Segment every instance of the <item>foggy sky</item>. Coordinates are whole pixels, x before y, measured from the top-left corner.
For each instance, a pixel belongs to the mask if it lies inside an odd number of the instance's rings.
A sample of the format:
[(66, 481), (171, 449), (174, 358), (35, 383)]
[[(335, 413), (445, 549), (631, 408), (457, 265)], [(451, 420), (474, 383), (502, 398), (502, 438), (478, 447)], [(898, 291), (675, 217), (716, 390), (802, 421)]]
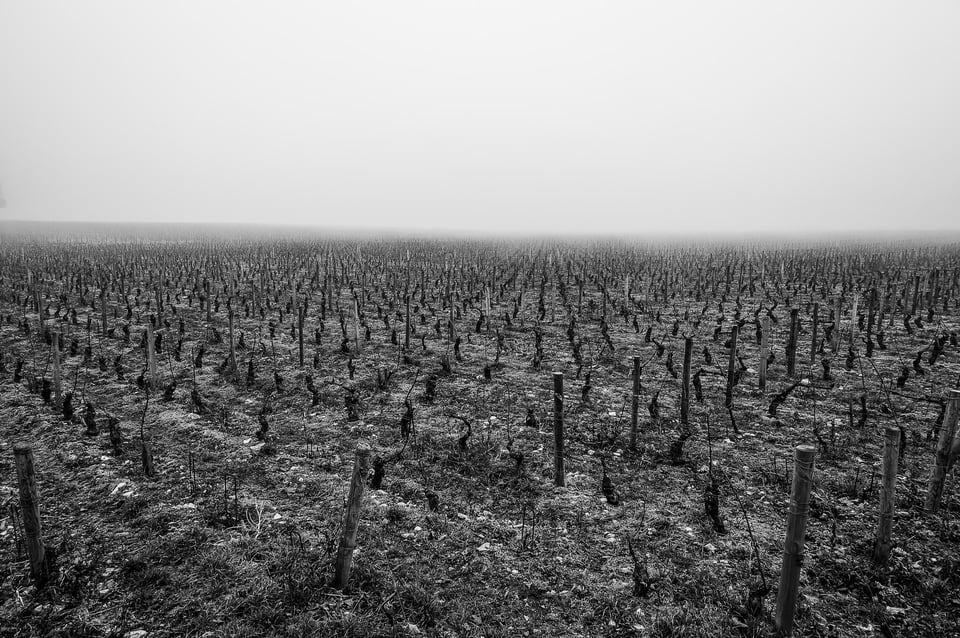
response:
[(184, 2), (0, 0), (0, 201), (0, 219), (256, 222), (418, 230), (594, 233), (687, 232), (931, 231), (960, 228), (960, 5), (956, 0), (808, 2), (493, 2)]

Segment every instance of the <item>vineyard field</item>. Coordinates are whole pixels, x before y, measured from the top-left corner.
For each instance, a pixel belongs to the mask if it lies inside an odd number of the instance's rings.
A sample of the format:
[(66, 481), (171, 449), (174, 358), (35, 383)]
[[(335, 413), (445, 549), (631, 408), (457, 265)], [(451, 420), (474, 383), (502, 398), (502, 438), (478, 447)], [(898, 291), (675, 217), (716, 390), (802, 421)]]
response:
[[(790, 511), (804, 517), (805, 538), (788, 557), (799, 575), (792, 625), (797, 636), (960, 636), (960, 495), (952, 464), (960, 448), (960, 244), (949, 240), (701, 242), (504, 240), (301, 236), (102, 229), (55, 234), (13, 229), (0, 236), (0, 634), (22, 636), (774, 636), (782, 619), (784, 552)], [(43, 561), (33, 558), (19, 464), (27, 447), (34, 467)], [(814, 456), (808, 501), (791, 504), (797, 446), (811, 446)], [(334, 574), (344, 553), (353, 559), (349, 572)], [(351, 493), (359, 510), (345, 517)]]

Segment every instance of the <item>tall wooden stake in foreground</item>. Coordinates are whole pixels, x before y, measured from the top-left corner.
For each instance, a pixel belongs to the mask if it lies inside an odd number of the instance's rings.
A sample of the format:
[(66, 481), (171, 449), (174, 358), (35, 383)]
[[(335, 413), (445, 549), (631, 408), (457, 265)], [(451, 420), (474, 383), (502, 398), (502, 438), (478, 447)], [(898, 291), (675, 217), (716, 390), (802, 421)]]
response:
[(895, 426), (889, 426), (885, 429), (883, 455), (883, 470), (879, 517), (874, 550), (874, 560), (878, 563), (885, 563), (892, 547), (890, 539), (895, 509), (895, 497), (900, 439), (900, 429)]
[(928, 492), (924, 508), (931, 513), (938, 512), (941, 501), (945, 477), (951, 466), (960, 454), (960, 437), (957, 432), (958, 417), (960, 417), (960, 390), (952, 389), (947, 392), (946, 408), (935, 455), (935, 464), (930, 478)]
[(31, 575), (37, 587), (44, 587), (49, 577), (49, 568), (42, 539), (36, 478), (33, 460), (32, 449), (29, 445), (19, 443), (14, 446), (14, 451), (19, 490), (25, 540), (31, 568)]
[(563, 436), (563, 372), (555, 372), (553, 376), (554, 380), (554, 424), (555, 446), (555, 486), (562, 487), (565, 485), (565, 478), (563, 454), (564, 437)]
[(152, 324), (148, 319), (146, 326), (146, 342), (147, 364), (147, 384), (150, 389), (156, 389), (158, 385), (154, 336)]
[(60, 360), (59, 337), (59, 333), (55, 331), (52, 334), (52, 341), (51, 350), (53, 366), (53, 381), (55, 397), (55, 405), (59, 408), (62, 404), (61, 360)]
[(841, 329), (841, 320), (842, 298), (838, 295), (835, 299), (834, 316), (834, 329), (831, 335), (831, 349), (834, 354), (836, 354), (839, 348)]
[[(234, 314), (231, 303), (231, 299), (228, 298), (228, 319), (229, 341), (229, 365), (231, 374), (235, 376), (237, 373), (237, 367), (236, 349), (234, 335)], [(302, 326), (301, 321), (300, 330), (301, 328), (300, 343), (300, 365), (302, 368), (303, 362)]]
[(787, 362), (787, 375), (792, 378), (796, 376), (796, 363), (798, 344), (799, 322), (799, 308), (792, 308), (790, 312), (790, 327), (788, 341), (786, 350)]
[(739, 330), (737, 325), (734, 325), (731, 330), (730, 347), (730, 352), (728, 364), (728, 370), (724, 408), (732, 408), (732, 398), (735, 374), (737, 362), (736, 357), (738, 337)]
[(101, 281), (100, 299), (101, 321), (101, 334), (103, 338), (107, 338), (108, 335), (107, 318), (106, 289), (105, 291), (106, 281)]
[(681, 398), (681, 423), (685, 425), (689, 423), (689, 404), (690, 392), (691, 364), (693, 345), (693, 341), (692, 337), (685, 337), (682, 375)]
[(813, 310), (813, 314), (811, 332), (812, 332), (811, 341), (810, 363), (814, 364), (817, 351), (818, 332), (819, 314), (819, 303), (814, 303)]
[(410, 316), (410, 294), (407, 292), (405, 299), (405, 329), (404, 352), (409, 351), (410, 347), (410, 335), (411, 331)]
[(633, 356), (633, 380), (631, 413), (630, 449), (634, 451), (637, 449), (639, 400), (641, 385), (641, 365), (639, 356)]
[(354, 333), (355, 351), (359, 354), (362, 348), (362, 342), (360, 338), (360, 333), (359, 300), (355, 298), (353, 303), (354, 319)]
[(344, 589), (348, 583), (352, 565), (353, 551), (356, 546), (356, 539), (359, 522), (364, 485), (369, 466), (370, 449), (365, 443), (361, 442), (356, 449), (356, 456), (345, 515), (342, 535), (336, 560), (333, 586), (338, 589)]
[(854, 292), (851, 311), (850, 348), (854, 348), (856, 344), (858, 336), (858, 313), (859, 295)]
[(781, 575), (776, 604), (775, 624), (778, 631), (783, 635), (791, 635), (795, 616), (799, 579), (802, 562), (806, 521), (809, 513), (809, 498), (814, 470), (815, 447), (808, 445), (798, 445), (795, 450), (795, 462), (790, 509), (787, 522), (786, 539), (783, 554)]
[(759, 388), (763, 391), (766, 386), (769, 351), (770, 316), (764, 316), (762, 320), (761, 346), (759, 368)]

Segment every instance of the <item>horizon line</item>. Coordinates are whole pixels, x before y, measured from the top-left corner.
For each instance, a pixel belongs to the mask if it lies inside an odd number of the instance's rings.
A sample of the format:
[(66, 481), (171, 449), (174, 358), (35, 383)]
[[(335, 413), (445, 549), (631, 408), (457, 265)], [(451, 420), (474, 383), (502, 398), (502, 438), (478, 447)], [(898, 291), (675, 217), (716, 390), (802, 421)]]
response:
[(660, 230), (642, 231), (599, 231), (579, 230), (544, 232), (440, 228), (434, 229), (387, 226), (374, 227), (325, 225), (320, 223), (240, 221), (233, 222), (198, 220), (171, 221), (157, 220), (138, 220), (134, 221), (50, 219), (34, 220), (13, 218), (0, 220), (0, 226), (43, 227), (62, 225), (73, 227), (108, 227), (118, 230), (146, 226), (176, 231), (176, 227), (188, 226), (210, 230), (231, 229), (236, 231), (266, 229), (272, 230), (279, 234), (308, 230), (314, 235), (327, 234), (339, 237), (370, 237), (454, 239), (512, 239), (519, 240), (542, 239), (585, 241), (685, 240), (708, 241), (785, 241), (790, 243), (804, 241), (836, 241), (921, 240), (960, 241), (960, 228), (923, 229), (919, 230), (889, 229), (862, 231), (847, 229), (804, 231), (791, 230), (703, 231)]

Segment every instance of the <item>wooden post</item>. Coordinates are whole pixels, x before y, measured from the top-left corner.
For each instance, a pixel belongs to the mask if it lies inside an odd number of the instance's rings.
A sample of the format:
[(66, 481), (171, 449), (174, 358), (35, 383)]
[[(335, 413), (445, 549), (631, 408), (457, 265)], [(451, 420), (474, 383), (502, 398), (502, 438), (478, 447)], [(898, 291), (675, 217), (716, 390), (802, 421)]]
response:
[(877, 319), (876, 317), (879, 304), (879, 296), (876, 286), (873, 286), (870, 291), (868, 298), (868, 316), (866, 332), (866, 340), (872, 343), (872, 338)]
[(680, 418), (682, 424), (687, 425), (689, 421), (689, 411), (691, 364), (693, 345), (693, 341), (692, 337), (685, 337), (684, 344), (684, 351), (682, 375)]
[(813, 307), (812, 328), (811, 333), (812, 331), (810, 358), (810, 363), (814, 364), (817, 351), (818, 332), (819, 314), (819, 302), (815, 302)]
[[(333, 279), (328, 273), (325, 277), (326, 285), (326, 309), (331, 312), (333, 311)], [(338, 298), (339, 296), (339, 290), (338, 292)]]
[(831, 349), (834, 354), (838, 353), (839, 348), (841, 329), (841, 321), (842, 299), (839, 295), (835, 298), (834, 317), (834, 329), (831, 336)]
[(30, 290), (31, 307), (31, 311), (36, 311), (34, 300), (35, 295), (34, 292), (35, 289), (33, 275), (31, 268), (26, 270), (27, 280), (27, 285)]
[(759, 373), (759, 388), (764, 392), (766, 385), (769, 350), (770, 316), (764, 316), (762, 320), (761, 348), (760, 352)]
[(564, 439), (563, 434), (563, 372), (556, 372), (553, 374), (554, 382), (554, 425), (555, 447), (555, 486), (560, 487), (564, 487), (565, 483), (563, 452)]
[(141, 458), (143, 471), (145, 476), (150, 477), (154, 476), (156, 472), (153, 459), (152, 448), (152, 444), (144, 439), (141, 442)]
[(211, 322), (212, 290), (209, 282), (205, 282), (206, 296), (206, 321), (208, 329)]
[(158, 387), (157, 376), (156, 357), (155, 353), (153, 328), (149, 318), (146, 324), (146, 343), (147, 365), (148, 374), (147, 382), (149, 389), (155, 389)]
[(934, 314), (939, 298), (941, 290), (940, 276), (940, 272), (938, 268), (936, 268), (932, 271), (931, 276), (932, 280), (930, 285), (927, 321), (932, 323), (934, 319)]
[(453, 343), (456, 337), (455, 314), (454, 301), (452, 291), (452, 276), (453, 268), (452, 263), (446, 268), (446, 297), (449, 315), (449, 324), (448, 329), (450, 342)]
[(634, 451), (637, 449), (638, 429), (638, 422), (641, 382), (641, 364), (639, 356), (633, 356), (633, 382), (631, 406), (631, 420), (630, 443), (630, 449)]
[(37, 587), (41, 588), (45, 585), (49, 577), (49, 566), (47, 562), (45, 550), (42, 540), (42, 531), (39, 511), (38, 492), (32, 450), (28, 444), (18, 443), (14, 447), (14, 451), (25, 540), (31, 568), (31, 575)]
[(35, 310), (38, 314), (41, 313), (41, 296), (39, 286), (39, 277), (33, 280), (33, 290), (34, 302)]
[(354, 468), (351, 481), (344, 519), (343, 530), (336, 559), (333, 586), (338, 589), (344, 589), (348, 583), (352, 565), (353, 551), (355, 547), (361, 509), (364, 486), (369, 465), (371, 449), (362, 441), (357, 447)]
[(903, 294), (902, 298), (901, 303), (902, 310), (905, 316), (907, 315), (907, 309), (909, 305), (910, 295), (910, 284), (909, 280), (904, 281), (903, 288)]
[(581, 265), (580, 275), (577, 281), (578, 289), (578, 300), (577, 315), (579, 319), (582, 315), (582, 308), (583, 294), (585, 271), (584, 266)]
[(304, 327), (306, 308), (299, 304), (299, 299), (298, 297), (297, 312), (298, 348), (298, 355), (299, 367), (302, 368), (304, 364)]
[(814, 470), (815, 447), (808, 445), (798, 445), (795, 450), (795, 463), (790, 510), (787, 521), (787, 529), (782, 561), (782, 568), (776, 604), (775, 623), (776, 629), (783, 635), (791, 636), (795, 616), (800, 573), (802, 562), (806, 521), (809, 511), (809, 496)]
[(931, 474), (925, 508), (929, 513), (936, 513), (939, 509), (945, 477), (960, 450), (960, 440), (957, 436), (956, 430), (960, 413), (960, 390), (950, 389), (947, 395), (945, 412), (936, 449), (934, 467)]
[(54, 331), (52, 335), (52, 343), (51, 347), (53, 368), (53, 382), (55, 394), (55, 405), (59, 408), (62, 404), (61, 362), (60, 360), (59, 337), (59, 333)]
[[(557, 290), (557, 282), (555, 277), (552, 281), (551, 294), (551, 324), (556, 323)], [(606, 292), (604, 287), (603, 292), (603, 309), (602, 316), (605, 320), (606, 314)]]
[(881, 564), (887, 561), (892, 545), (890, 539), (895, 509), (895, 497), (900, 439), (900, 429), (895, 426), (888, 426), (885, 430), (884, 437), (883, 460), (883, 471), (881, 488), (879, 518), (874, 549), (874, 561)]
[[(232, 306), (228, 300), (228, 320), (229, 342), (229, 362), (231, 374), (236, 375), (238, 371), (237, 364), (234, 331), (234, 312)], [(301, 337), (301, 368), (303, 359), (302, 350), (302, 334)]]
[(738, 336), (738, 326), (734, 323), (731, 333), (731, 340), (728, 368), (727, 381), (724, 406), (728, 409), (732, 407), (732, 399), (734, 380), (737, 361), (736, 356)]
[(107, 318), (106, 290), (105, 289), (106, 283), (101, 281), (100, 299), (101, 321), (101, 333), (103, 338), (108, 337)]
[(425, 266), (421, 266), (420, 275), (421, 273), (420, 296), (420, 304), (425, 306), (426, 302), (426, 273)]
[(910, 315), (916, 315), (918, 308), (919, 300), (919, 296), (921, 277), (919, 274), (914, 274), (914, 289), (912, 301)]
[(854, 293), (852, 302), (851, 313), (850, 344), (851, 348), (855, 347), (858, 336), (858, 316), (859, 294)]
[(790, 312), (790, 326), (788, 340), (786, 349), (787, 367), (787, 375), (792, 378), (796, 376), (796, 363), (798, 344), (799, 316), (799, 308), (792, 308)]
[(361, 346), (360, 331), (359, 302), (357, 298), (354, 298), (353, 311), (354, 309), (354, 339), (356, 352), (359, 354), (362, 348)]
[(410, 297), (409, 292), (406, 296), (406, 313), (405, 336), (404, 347), (405, 351), (409, 351), (410, 347), (410, 334), (411, 330), (410, 319)]
[(490, 293), (490, 288), (484, 285), (484, 314), (486, 321), (486, 330), (488, 335), (490, 334), (491, 324), (491, 319), (492, 307)]

